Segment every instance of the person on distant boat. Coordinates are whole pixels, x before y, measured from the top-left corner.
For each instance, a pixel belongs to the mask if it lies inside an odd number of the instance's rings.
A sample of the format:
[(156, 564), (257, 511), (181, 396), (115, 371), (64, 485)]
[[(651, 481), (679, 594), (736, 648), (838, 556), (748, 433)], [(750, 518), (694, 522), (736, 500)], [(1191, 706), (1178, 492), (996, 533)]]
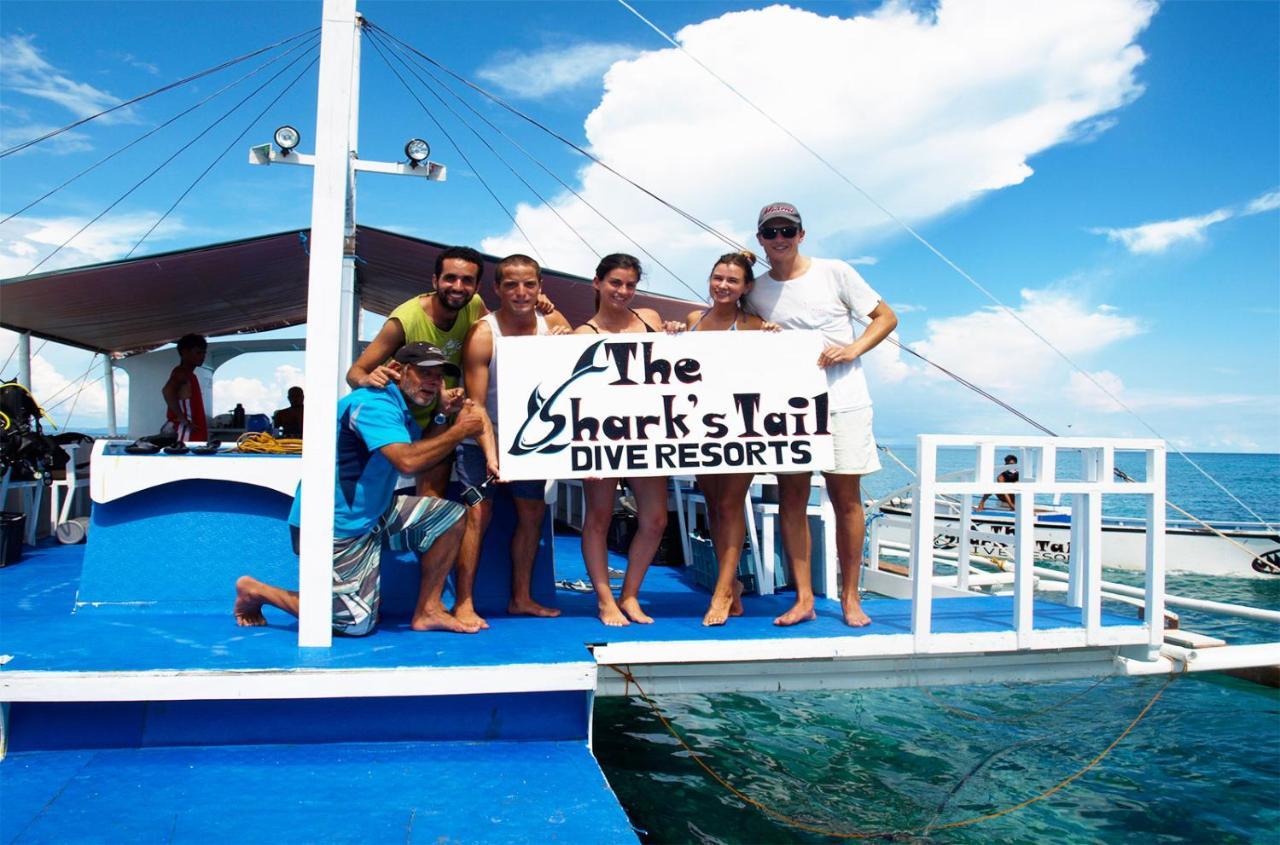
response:
[(287, 396), (289, 406), (283, 409), (277, 410), (273, 416), (273, 426), (283, 438), (298, 439), (302, 437), (304, 413), (304, 392), (301, 387), (295, 386), (288, 389)]
[[(443, 250), (436, 258), (432, 280), (433, 292), (422, 294), (404, 302), (392, 312), (377, 335), (347, 372), (346, 379), (351, 388), (369, 387), (380, 388), (394, 382), (397, 369), (391, 355), (405, 343), (426, 342), (440, 348), (450, 363), (460, 368), (463, 342), (471, 326), (488, 311), (477, 292), (484, 267), (484, 258), (478, 251), (466, 246), (454, 246)], [(422, 495), (443, 496), (448, 485), (452, 463), (452, 455), (419, 479), (418, 493)], [(424, 429), (431, 424), (436, 412), (434, 407), (412, 409), (414, 417)], [(544, 313), (554, 312), (554, 305), (542, 296), (538, 309)], [(458, 377), (446, 377), (445, 389), (458, 389)]]
[[(469, 330), (463, 346), (463, 380), (467, 396), (496, 420), (498, 373), (496, 338), (503, 337), (565, 334), (572, 330), (567, 320), (557, 312), (544, 316), (536, 310), (542, 283), (540, 265), (528, 255), (514, 254), (502, 259), (495, 266), (494, 285), (499, 301), (498, 309), (480, 318)], [(532, 573), (546, 510), (544, 481), (522, 480), (500, 485), (513, 499), (517, 520), (510, 548), (512, 570), (511, 591), (508, 613), (545, 617), (559, 616), (559, 611), (537, 603), (531, 595)], [(454, 615), (461, 620), (489, 627), (474, 609), (472, 593), (483, 540), (492, 518), (493, 501), (487, 497), (467, 510), (466, 527), (457, 565)], [(488, 483), (486, 454), (475, 440), (468, 440), (459, 445), (455, 458), (458, 480), (465, 486), (479, 488)], [(496, 421), (492, 437), (496, 440)]]
[[(1005, 455), (1003, 462), (1007, 468), (997, 476), (997, 481), (1003, 483), (1015, 483), (1019, 481), (1019, 473), (1016, 467), (1019, 459), (1014, 455)], [(1014, 497), (1010, 494), (999, 493), (995, 496), (1008, 510), (1013, 510), (1015, 505)], [(982, 496), (978, 505), (975, 510), (980, 511), (985, 510), (985, 503), (992, 494), (988, 493)]]
[[(737, 576), (745, 534), (744, 501), (754, 476), (753, 472), (727, 474), (699, 474), (696, 479), (707, 504), (708, 521), (719, 570), (710, 605), (703, 619), (705, 626), (723, 625), (729, 616), (740, 616), (743, 611), (741, 602), (742, 586)], [(777, 331), (779, 327), (746, 310), (744, 301), (754, 284), (755, 255), (747, 250), (719, 256), (709, 277), (710, 308), (691, 311), (686, 320), (689, 331), (738, 331), (763, 330)]]
[[(798, 251), (806, 236), (801, 217), (794, 204), (778, 202), (765, 205), (758, 214), (757, 237), (772, 270), (758, 279), (750, 295), (750, 306), (765, 319), (789, 329), (821, 330), (827, 344), (816, 360), (817, 365), (826, 371), (835, 466), (823, 474), (835, 513), (837, 549), (841, 568), (841, 602), (845, 624), (857, 627), (871, 623), (862, 608), (858, 589), (864, 536), (864, 515), (860, 492), (860, 477), (880, 469), (872, 428), (872, 405), (859, 359), (892, 332), (898, 323), (895, 313), (850, 265), (840, 260), (810, 258)], [(811, 473), (778, 474), (781, 534), (797, 595), (796, 605), (774, 620), (777, 625), (790, 625), (816, 618), (811, 584), (810, 541), (807, 513)], [(855, 338), (853, 320), (865, 323), (867, 327)]]
[(196, 334), (186, 334), (175, 343), (181, 361), (172, 371), (161, 392), (167, 407), (166, 421), (161, 433), (174, 435), (179, 442), (208, 442), (208, 424), (200, 384), (194, 369), (203, 365), (206, 357), (208, 345), (206, 337)]
[[(597, 596), (599, 617), (605, 625), (623, 626), (634, 622), (648, 624), (654, 620), (642, 610), (638, 597), (642, 581), (663, 537), (667, 521), (667, 478), (648, 476), (627, 479), (637, 505), (637, 527), (628, 549), (628, 562), (620, 597), (615, 601), (608, 575), (607, 533), (614, 512), (615, 494), (620, 479), (616, 477), (583, 479), (585, 506), (581, 544), (583, 558)], [(664, 324), (654, 309), (630, 307), (643, 271), (637, 258), (624, 254), (612, 254), (604, 257), (596, 269), (592, 285), (596, 291), (596, 313), (574, 332), (580, 334), (648, 333), (684, 330), (684, 324), (676, 322)]]
[[(380, 600), (379, 575), (381, 550), (385, 534), (394, 550), (413, 549), (420, 554), (421, 578), (418, 600), (410, 623), (413, 630), (476, 633), (481, 626), (459, 620), (443, 606), (441, 598), (445, 579), (456, 558), (464, 530), (463, 505), (436, 497), (395, 494), (400, 475), (420, 473), (446, 459), (464, 438), (479, 435), (489, 427), (485, 409), (458, 395), (441, 406), (443, 412), (456, 415), (452, 425), (432, 422), (424, 435), (411, 409), (436, 406), (446, 377), (458, 378), (460, 373), (439, 348), (422, 342), (402, 345), (393, 357), (398, 366), (394, 379), (382, 388), (359, 388), (339, 401), (334, 504), (333, 585), (332, 626), (336, 633), (354, 636), (370, 634), (376, 625)], [(239, 626), (265, 626), (262, 607), (265, 603), (297, 616), (299, 593), (266, 584), (247, 575), (237, 579), (234, 615)], [(298, 549), (301, 500), (296, 495), (290, 517), (294, 546)], [(496, 471), (496, 458), (489, 467)]]

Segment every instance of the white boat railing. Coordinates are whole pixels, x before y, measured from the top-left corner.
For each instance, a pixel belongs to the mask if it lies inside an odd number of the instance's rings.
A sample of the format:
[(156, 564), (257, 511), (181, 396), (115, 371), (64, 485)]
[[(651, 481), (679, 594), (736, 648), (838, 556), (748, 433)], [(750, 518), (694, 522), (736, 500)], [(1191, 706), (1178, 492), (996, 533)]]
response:
[[(917, 653), (930, 652), (933, 629), (935, 511), (918, 504), (934, 502), (940, 494), (959, 497), (960, 536), (957, 548), (956, 589), (969, 590), (973, 497), (1001, 493), (1015, 496), (1013, 548), (1014, 597), (1012, 644), (1019, 650), (1051, 648), (1065, 644), (1061, 628), (1037, 631), (1033, 625), (1035, 561), (1035, 495), (1062, 496), (1072, 509), (1067, 604), (1080, 609), (1081, 645), (1146, 645), (1153, 660), (1163, 642), (1165, 534), (1165, 443), (1154, 439), (1070, 438), (946, 435), (921, 435), (918, 439), (911, 528), (912, 629)], [(1126, 633), (1141, 628), (1141, 643), (1130, 634), (1127, 644), (1115, 640), (1120, 631), (1105, 632), (1102, 622), (1102, 508), (1104, 495), (1140, 495), (1146, 502), (1145, 584), (1143, 594), (1147, 614), (1140, 626), (1125, 626)], [(937, 476), (938, 449), (974, 450), (973, 480), (946, 480)], [(1017, 482), (996, 482), (996, 449), (1022, 448), (1036, 470)], [(1145, 479), (1137, 482), (1118, 480), (1114, 473), (1116, 451), (1142, 454), (1145, 459)], [(1084, 478), (1058, 480), (1057, 457), (1063, 449), (1081, 453)], [(879, 560), (873, 546), (872, 567)]]

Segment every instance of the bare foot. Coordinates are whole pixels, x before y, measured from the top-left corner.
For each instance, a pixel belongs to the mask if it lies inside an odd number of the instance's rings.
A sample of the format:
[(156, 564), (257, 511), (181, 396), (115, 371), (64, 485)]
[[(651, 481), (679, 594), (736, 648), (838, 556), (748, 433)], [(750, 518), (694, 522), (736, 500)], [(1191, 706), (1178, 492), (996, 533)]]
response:
[(518, 600), (512, 599), (509, 603), (507, 610), (509, 614), (518, 615), (526, 615), (544, 618), (551, 618), (558, 617), (562, 612), (558, 609), (547, 607), (536, 602), (531, 599)]
[(477, 630), (489, 628), (489, 625), (485, 619), (477, 614), (470, 602), (463, 604), (456, 604), (452, 612), (452, 617), (466, 626), (474, 626)]
[(850, 597), (842, 597), (842, 607), (845, 623), (851, 627), (861, 627), (869, 625), (871, 621), (870, 617), (862, 610), (859, 597), (855, 595)]
[(599, 618), (605, 625), (615, 627), (629, 626), (630, 622), (615, 603), (611, 602), (607, 605), (602, 603), (599, 606)]
[(722, 595), (718, 592), (713, 595), (709, 608), (705, 614), (701, 623), (705, 626), (719, 626), (725, 624), (734, 603), (734, 595)]
[(774, 624), (780, 626), (789, 626), (816, 619), (816, 615), (813, 605), (813, 598), (798, 599), (794, 606), (783, 614), (775, 618)]
[(471, 634), (480, 631), (479, 625), (467, 623), (442, 609), (421, 612), (414, 615), (411, 622), (411, 628), (415, 631), (440, 631)]
[(733, 593), (732, 600), (729, 611), (729, 615), (735, 617), (743, 615), (744, 609), (741, 600), (743, 593), (743, 584), (739, 581), (735, 580), (733, 586)]
[(257, 593), (257, 588), (262, 584), (248, 575), (239, 578), (236, 583), (236, 599), (233, 610), (237, 625), (244, 627), (266, 626), (267, 622), (262, 612), (263, 600)]
[(619, 606), (622, 612), (633, 622), (644, 624), (651, 624), (654, 620), (643, 611), (637, 598), (633, 597), (626, 597), (619, 602)]

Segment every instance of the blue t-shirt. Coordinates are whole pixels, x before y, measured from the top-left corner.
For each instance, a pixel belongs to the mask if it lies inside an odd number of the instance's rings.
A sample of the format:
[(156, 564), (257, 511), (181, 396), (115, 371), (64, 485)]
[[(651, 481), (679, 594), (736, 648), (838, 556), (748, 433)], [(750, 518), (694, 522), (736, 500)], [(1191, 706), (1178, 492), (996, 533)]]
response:
[[(334, 537), (354, 537), (370, 532), (391, 502), (401, 475), (379, 450), (384, 446), (396, 443), (410, 443), (422, 437), (422, 430), (412, 416), (401, 392), (393, 383), (384, 389), (359, 388), (340, 400), (337, 407), (338, 422), (335, 476)], [(300, 526), (301, 499), (299, 486), (289, 518), (290, 525)]]

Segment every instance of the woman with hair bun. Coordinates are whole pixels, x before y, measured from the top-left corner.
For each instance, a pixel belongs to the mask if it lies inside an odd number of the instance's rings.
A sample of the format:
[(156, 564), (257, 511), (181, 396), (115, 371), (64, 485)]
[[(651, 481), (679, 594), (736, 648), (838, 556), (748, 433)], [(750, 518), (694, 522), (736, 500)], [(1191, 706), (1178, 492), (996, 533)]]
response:
[[(741, 595), (742, 587), (737, 575), (745, 534), (744, 501), (753, 479), (754, 473), (699, 474), (696, 479), (706, 501), (709, 526), (719, 569), (710, 605), (703, 619), (705, 626), (723, 625), (728, 617), (742, 615)], [(713, 266), (709, 280), (710, 308), (691, 311), (686, 320), (690, 331), (747, 331), (756, 330), (779, 331), (778, 325), (767, 322), (747, 310), (746, 298), (754, 283), (755, 254), (745, 250), (720, 256)]]
[[(617, 477), (583, 479), (585, 511), (582, 535), (582, 555), (598, 600), (599, 618), (608, 626), (623, 626), (634, 622), (648, 624), (654, 620), (641, 609), (638, 596), (643, 579), (663, 537), (667, 521), (667, 477), (646, 476), (626, 479), (637, 504), (637, 529), (628, 548), (628, 563), (620, 596), (615, 600), (609, 580), (608, 569), (607, 534), (614, 510), (616, 490), (621, 479)], [(596, 292), (596, 314), (574, 332), (599, 334), (671, 332), (684, 330), (684, 324), (677, 322), (665, 323), (654, 309), (630, 307), (643, 271), (637, 258), (625, 254), (611, 254), (601, 259), (592, 282)]]

